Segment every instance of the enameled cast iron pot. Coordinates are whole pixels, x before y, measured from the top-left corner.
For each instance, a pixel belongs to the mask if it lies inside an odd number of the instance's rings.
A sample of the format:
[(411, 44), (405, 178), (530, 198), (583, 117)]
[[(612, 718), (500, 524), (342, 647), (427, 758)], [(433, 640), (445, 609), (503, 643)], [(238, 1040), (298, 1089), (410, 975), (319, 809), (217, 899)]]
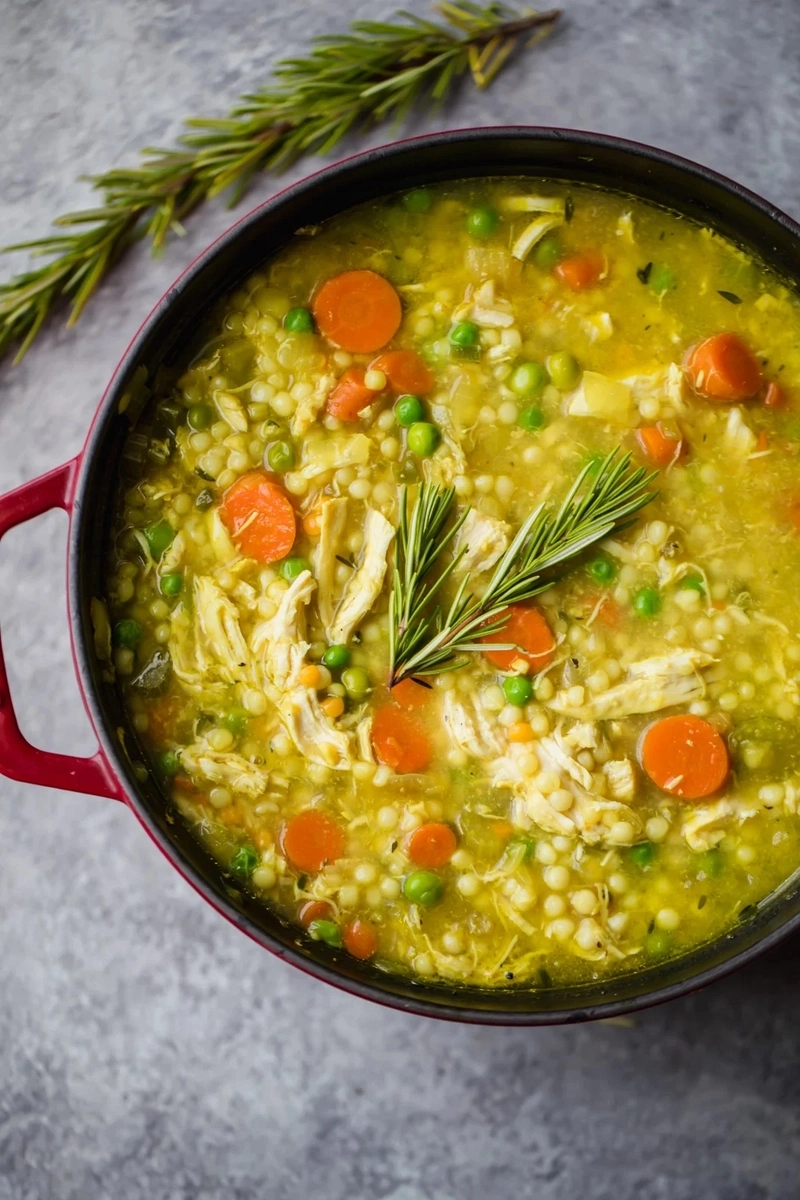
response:
[(0, 773), (23, 781), (117, 799), (126, 803), (173, 865), (208, 902), (261, 945), (317, 977), (361, 996), (418, 1014), (490, 1024), (545, 1024), (607, 1017), (681, 995), (734, 969), (800, 926), (800, 879), (795, 879), (754, 909), (723, 937), (679, 959), (616, 979), (568, 988), (482, 990), (392, 976), (310, 939), (239, 889), (175, 815), (153, 779), (139, 780), (119, 740), (119, 729), (134, 759), (138, 742), (112, 685), (103, 681), (93, 647), (89, 600), (104, 593), (103, 564), (123, 441), (159, 366), (178, 364), (207, 309), (290, 239), (296, 228), (315, 223), (363, 201), (419, 185), (474, 176), (537, 176), (597, 185), (661, 204), (709, 225), (763, 257), (795, 285), (800, 281), (800, 226), (765, 201), (715, 173), (667, 153), (604, 136), (562, 130), (515, 127), (454, 132), (418, 138), (368, 152), (332, 166), (286, 190), (245, 217), (194, 262), (153, 310), (128, 348), (100, 404), (82, 453), (70, 462), (0, 498), (0, 533), (52, 508), (63, 508), (69, 516), (68, 603), (74, 659), (83, 696), (101, 747), (92, 759), (47, 753), (26, 743), (15, 719), (5, 667), (0, 652)]

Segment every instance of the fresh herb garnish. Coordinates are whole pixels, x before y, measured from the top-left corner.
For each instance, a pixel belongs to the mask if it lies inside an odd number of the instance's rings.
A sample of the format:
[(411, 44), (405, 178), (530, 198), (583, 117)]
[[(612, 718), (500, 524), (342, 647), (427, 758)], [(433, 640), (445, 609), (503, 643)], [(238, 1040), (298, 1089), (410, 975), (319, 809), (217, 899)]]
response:
[(650, 261), (644, 267), (637, 269), (636, 274), (641, 283), (646, 285), (649, 280), (653, 265), (652, 261)]
[(182, 221), (208, 199), (229, 191), (232, 206), (240, 200), (258, 171), (283, 170), (307, 154), (328, 154), (352, 129), (405, 118), (416, 104), (440, 105), (467, 69), (478, 89), (489, 86), (523, 39), (536, 42), (549, 34), (560, 12), (519, 12), (495, 0), (483, 6), (463, 0), (438, 4), (442, 24), (402, 11), (388, 22), (356, 21), (346, 34), (319, 37), (309, 55), (278, 62), (274, 83), (262, 91), (244, 95), (225, 119), (192, 118), (176, 148), (146, 148), (142, 166), (113, 169), (89, 179), (102, 198), (97, 207), (56, 218), (59, 233), (6, 248), (52, 257), (47, 265), (21, 273), (0, 286), (0, 358), (13, 343), (20, 343), (15, 361), (19, 361), (35, 339), (46, 317), (63, 300), (72, 304), (68, 324), (72, 327), (109, 269), (138, 237), (149, 237), (157, 254), (171, 234), (183, 234)]
[(718, 290), (718, 294), (729, 302), (735, 305), (741, 304), (742, 302), (741, 298), (736, 294), (732, 292), (724, 290)]
[[(496, 566), (482, 597), (478, 598), (469, 590), (470, 573), (466, 573), (446, 611), (436, 599), (462, 558), (464, 549), (430, 579), (436, 559), (449, 547), (470, 510), (466, 508), (446, 530), (454, 503), (454, 489), (424, 483), (411, 508), (406, 488), (401, 496), (390, 606), (390, 687), (408, 676), (425, 676), (458, 669), (468, 661), (462, 656), (485, 649), (480, 639), (503, 630), (507, 606), (533, 598), (553, 582), (552, 571), (616, 529), (627, 527), (635, 514), (655, 497), (648, 489), (656, 473), (630, 466), (630, 456), (615, 448), (602, 462), (592, 477), (594, 463), (586, 463), (554, 516), (542, 504), (531, 513)], [(495, 649), (514, 649), (513, 645), (496, 644)]]

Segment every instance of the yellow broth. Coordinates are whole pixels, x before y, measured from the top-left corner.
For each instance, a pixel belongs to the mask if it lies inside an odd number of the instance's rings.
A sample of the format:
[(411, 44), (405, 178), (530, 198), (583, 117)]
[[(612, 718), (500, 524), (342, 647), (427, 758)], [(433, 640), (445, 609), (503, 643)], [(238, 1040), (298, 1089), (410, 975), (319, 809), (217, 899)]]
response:
[[(336, 943), (356, 917), (369, 924), (381, 968), (485, 986), (571, 982), (629, 972), (719, 936), (798, 868), (800, 649), (795, 585), (800, 571), (797, 470), (800, 422), (793, 403), (800, 380), (800, 317), (796, 299), (769, 270), (709, 230), (635, 199), (544, 181), (482, 179), (364, 205), (298, 235), (218, 309), (209, 340), (178, 380), (154, 400), (131, 439), (108, 565), (111, 664), (150, 765), (177, 809), (237, 882), (294, 921), (310, 901), (325, 902), (311, 931)], [(320, 665), (328, 648), (316, 594), (306, 604), (306, 676), (326, 723), (352, 747), (345, 769), (299, 749), (279, 711), (282, 697), (252, 646), (290, 588), (280, 568), (243, 555), (222, 518), (220, 499), (242, 475), (277, 463), (273, 446), (288, 444), (277, 476), (297, 510), (297, 539), (289, 554), (315, 565), (322, 503), (348, 498), (330, 585), (340, 595), (361, 562), (368, 509), (396, 526), (401, 488), (426, 480), (455, 486), (457, 504), (516, 531), (538, 503), (558, 504), (584, 464), (619, 447), (646, 463), (636, 430), (660, 423), (687, 451), (658, 469), (658, 495), (626, 530), (585, 552), (536, 601), (557, 642), (554, 661), (531, 675), (532, 697), (522, 705), (507, 702), (504, 673), (478, 652), (459, 670), (433, 676), (424, 708), (410, 711), (430, 741), (431, 761), (422, 772), (398, 773), (372, 756), (369, 721), (387, 703), (390, 567), (373, 602), (348, 639), (349, 666), (368, 675), (367, 694), (346, 694), (341, 670)], [(430, 458), (413, 453), (385, 388), (353, 423), (326, 415), (327, 397), (343, 372), (377, 357), (340, 350), (318, 333), (286, 328), (287, 312), (309, 308), (322, 282), (344, 271), (365, 268), (382, 274), (400, 293), (404, 315), (391, 346), (416, 350), (431, 368), (436, 384), (422, 405), (445, 439)], [(726, 740), (733, 768), (720, 792), (684, 800), (655, 786), (639, 763), (639, 738), (654, 721), (680, 711), (710, 720)], [(719, 331), (737, 332), (758, 358), (765, 380), (780, 383), (782, 404), (714, 403), (689, 388), (681, 367), (688, 347)], [(617, 716), (584, 719), (644, 661), (683, 654), (694, 654), (691, 698)], [(451, 826), (458, 848), (436, 871), (442, 896), (429, 906), (406, 895), (412, 831), (431, 821)], [(327, 812), (342, 832), (342, 854), (317, 870), (302, 870), (285, 854), (284, 831), (292, 816), (309, 808)], [(247, 663), (224, 663), (211, 617), (197, 606), (221, 595), (246, 647)], [(509, 252), (540, 211), (513, 211), (520, 196), (561, 209), (553, 228), (521, 259)], [(520, 396), (519, 364), (546, 364), (563, 351), (575, 358), (578, 372)], [(559, 264), (586, 250), (603, 255), (604, 275), (594, 286), (574, 291), (559, 276)], [(600, 415), (580, 415), (582, 386), (624, 381)], [(578, 777), (600, 818), (584, 830), (569, 815)], [(449, 334), (467, 311), (479, 331), (475, 349), (454, 349)], [(453, 736), (444, 711), (481, 724), (485, 737)], [(500, 215), (496, 230), (478, 230), (469, 213), (488, 204)], [(490, 575), (477, 565), (472, 582), (479, 593)]]

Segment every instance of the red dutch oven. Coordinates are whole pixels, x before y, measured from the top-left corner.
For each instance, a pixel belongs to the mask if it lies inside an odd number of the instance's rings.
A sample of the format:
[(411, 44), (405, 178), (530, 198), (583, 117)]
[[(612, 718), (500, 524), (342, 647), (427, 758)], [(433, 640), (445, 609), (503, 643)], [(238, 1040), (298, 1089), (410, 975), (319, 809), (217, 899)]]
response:
[(617, 977), (569, 987), (479, 989), (388, 973), (317, 942), (239, 888), (182, 823), (154, 778), (140, 769), (146, 760), (114, 686), (105, 680), (94, 653), (89, 601), (104, 594), (104, 559), (123, 444), (142, 407), (158, 368), (179, 366), (188, 356), (192, 336), (212, 305), (291, 238), (297, 228), (324, 220), (358, 203), (415, 186), (477, 176), (534, 176), (594, 185), (645, 199), (707, 224), (762, 257), (795, 286), (800, 278), (800, 226), (767, 202), (714, 172), (665, 152), (604, 136), (566, 130), (515, 127), (452, 132), (417, 138), (363, 153), (311, 176), (252, 211), (201, 255), (168, 291), (143, 324), (120, 363), (99, 406), (83, 451), (73, 460), (0, 498), (0, 534), (55, 507), (67, 511), (70, 523), (68, 550), (68, 607), (74, 662), (85, 703), (100, 745), (93, 758), (47, 753), (24, 740), (16, 720), (5, 667), (0, 651), (0, 773), (25, 782), (112, 798), (124, 802), (177, 870), (224, 916), (264, 947), (311, 974), (355, 994), (413, 1013), (485, 1024), (537, 1025), (580, 1021), (615, 1015), (679, 996), (732, 971), (800, 926), (800, 882), (797, 878), (742, 914), (739, 923), (724, 935), (679, 958)]

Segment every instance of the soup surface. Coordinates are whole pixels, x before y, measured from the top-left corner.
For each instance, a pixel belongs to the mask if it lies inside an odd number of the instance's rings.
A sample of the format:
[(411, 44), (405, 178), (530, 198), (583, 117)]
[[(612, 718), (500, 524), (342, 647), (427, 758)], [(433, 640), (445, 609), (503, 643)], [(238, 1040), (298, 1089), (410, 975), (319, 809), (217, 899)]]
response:
[(327, 944), (387, 970), (487, 986), (548, 986), (632, 971), (720, 935), (798, 868), (800, 647), (796, 581), (800, 578), (800, 413), (800, 315), (795, 297), (758, 263), (708, 229), (626, 197), (541, 180), (484, 180), (420, 190), (363, 206), (297, 236), (218, 309), (202, 349), (180, 377), (162, 381), (129, 438), (108, 566), (108, 600), (94, 602), (97, 650), (117, 679), (148, 762), (179, 812), (240, 885)]

